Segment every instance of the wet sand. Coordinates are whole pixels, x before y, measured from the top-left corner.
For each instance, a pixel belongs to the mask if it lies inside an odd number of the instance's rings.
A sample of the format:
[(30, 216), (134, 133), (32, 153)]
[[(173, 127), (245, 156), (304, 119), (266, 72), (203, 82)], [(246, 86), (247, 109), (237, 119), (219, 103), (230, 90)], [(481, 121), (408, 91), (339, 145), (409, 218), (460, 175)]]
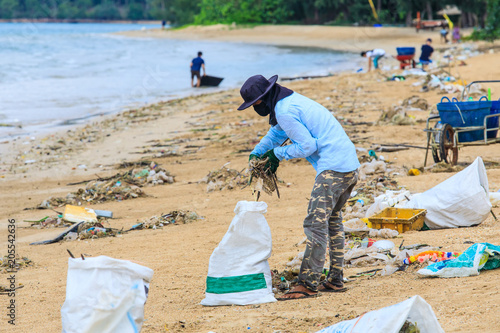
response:
[[(199, 180), (228, 162), (230, 167), (240, 171), (246, 167), (249, 151), (267, 130), (267, 122), (252, 111), (235, 111), (241, 100), (238, 89), (161, 103), (133, 112), (99, 118), (82, 128), (41, 138), (4, 142), (8, 151), (0, 159), (0, 215), (0, 254), (7, 254), (6, 219), (17, 220), (17, 254), (32, 260), (35, 264), (18, 272), (16, 280), (25, 286), (16, 293), (16, 328), (8, 327), (4, 315), (0, 327), (10, 332), (61, 332), (60, 310), (65, 298), (68, 248), (75, 254), (102, 255), (139, 262), (155, 271), (145, 309), (146, 322), (142, 332), (313, 332), (342, 320), (351, 319), (366, 312), (400, 302), (414, 295), (421, 295), (432, 307), (445, 332), (497, 332), (500, 320), (495, 311), (500, 304), (500, 296), (496, 283), (500, 270), (484, 271), (479, 276), (451, 279), (420, 278), (413, 269), (387, 276), (362, 277), (346, 285), (350, 289), (344, 294), (324, 294), (317, 298), (292, 302), (280, 302), (256, 306), (202, 307), (199, 303), (203, 298), (209, 257), (225, 233), (234, 215), (233, 210), (239, 200), (253, 200), (249, 188), (206, 193), (206, 184), (197, 184)], [(131, 162), (140, 159), (153, 160), (176, 176), (174, 184), (143, 188), (148, 197), (90, 205), (95, 209), (112, 210), (115, 217), (108, 225), (114, 228), (128, 228), (145, 218), (175, 210), (192, 210), (206, 218), (189, 224), (165, 226), (161, 229), (129, 232), (121, 236), (30, 247), (29, 242), (47, 239), (64, 229), (30, 229), (24, 220), (37, 220), (54, 212), (45, 210), (23, 210), (35, 206), (51, 196), (65, 196), (83, 186), (66, 184), (101, 177), (107, 177), (119, 172), (116, 165), (124, 161)], [(433, 106), (444, 96), (436, 90), (421, 93), (417, 77), (400, 82), (385, 80), (385, 72), (384, 73), (346, 74), (320, 79), (281, 83), (321, 103), (333, 112), (357, 147), (369, 149), (374, 144), (403, 144), (425, 146), (426, 138), (423, 130), (429, 111), (410, 111), (417, 121), (414, 125), (400, 126), (387, 123), (375, 123), (383, 112), (408, 97), (415, 95), (424, 98)], [(262, 198), (269, 206), (266, 216), (273, 236), (273, 253), (269, 261), (271, 268), (282, 271), (288, 261), (305, 247), (296, 245), (303, 237), (302, 224), (315, 175), (313, 168), (305, 161), (281, 163), (277, 176), (285, 182), (280, 186), (281, 199), (263, 194)], [(403, 240), (405, 244), (426, 243), (450, 251), (464, 251), (469, 245), (467, 241), (499, 244), (500, 224), (490, 216), (478, 227), (406, 233), (392, 241), (398, 244)], [(425, 149), (412, 149), (383, 154), (397, 172), (385, 175), (413, 193), (424, 191), (455, 174), (427, 172), (415, 177), (407, 176), (405, 170), (423, 167)], [(466, 60), (467, 66), (453, 68), (465, 81), (500, 79), (499, 54), (487, 53)], [(492, 166), (487, 171), (491, 192), (500, 189), (500, 175), (498, 145), (483, 147), (466, 147), (459, 151), (459, 163), (470, 163), (479, 155)], [(312, 46), (309, 39), (286, 37), (275, 39), (289, 45)], [(257, 42), (254, 37), (228, 30), (232, 38), (247, 42)], [(176, 38), (184, 38), (189, 33), (205, 39), (212, 31), (200, 32), (193, 28), (194, 32), (179, 33)], [(345, 276), (372, 268), (346, 268)], [(167, 154), (174, 148), (181, 156), (154, 157)], [(268, 33), (262, 32), (260, 40), (271, 39)], [(328, 35), (325, 31), (317, 40), (325, 41)], [(224, 34), (216, 31), (213, 38), (223, 38)], [(7, 273), (0, 273), (0, 280), (6, 281)], [(500, 88), (493, 89), (493, 96), (499, 96)], [(492, 211), (500, 217), (500, 208), (495, 207)], [(381, 38), (380, 43), (389, 43), (389, 37)], [(7, 298), (1, 298), (0, 305), (4, 308)], [(416, 41), (425, 35), (413, 33)], [(409, 36), (412, 31), (401, 29)]]

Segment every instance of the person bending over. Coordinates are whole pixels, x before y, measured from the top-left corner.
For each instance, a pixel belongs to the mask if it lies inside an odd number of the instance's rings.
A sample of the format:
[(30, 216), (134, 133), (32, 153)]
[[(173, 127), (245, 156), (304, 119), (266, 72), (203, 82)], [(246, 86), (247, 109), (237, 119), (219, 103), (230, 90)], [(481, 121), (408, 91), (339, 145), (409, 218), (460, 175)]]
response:
[[(350, 140), (341, 125), (325, 107), (310, 99), (276, 83), (278, 76), (276, 75), (268, 79), (261, 75), (255, 75), (246, 80), (241, 88), (240, 93), (244, 101), (237, 110), (243, 110), (252, 106), (261, 117), (269, 117), (270, 129), (255, 147), (249, 157), (249, 162), (253, 159), (267, 159), (267, 166), (272, 172), (276, 172), (280, 161), (298, 158), (304, 158), (311, 163), (317, 173), (303, 226), (308, 240), (298, 279), (298, 285), (278, 300), (286, 300), (313, 297), (320, 291), (331, 292), (341, 292), (345, 290), (343, 282), (344, 238), (341, 210), (357, 182), (359, 165), (354, 144)], [(326, 252), (329, 245), (330, 267), (326, 280), (320, 284)], [(281, 146), (289, 138), (293, 144)]]

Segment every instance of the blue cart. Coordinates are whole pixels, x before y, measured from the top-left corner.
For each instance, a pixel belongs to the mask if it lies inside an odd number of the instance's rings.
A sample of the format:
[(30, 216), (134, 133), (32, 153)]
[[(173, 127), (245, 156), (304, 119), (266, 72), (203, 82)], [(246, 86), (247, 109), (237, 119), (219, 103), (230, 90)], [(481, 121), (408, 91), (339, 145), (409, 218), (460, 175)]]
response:
[(458, 161), (458, 149), (467, 146), (476, 146), (500, 143), (500, 137), (498, 137), (500, 112), (500, 100), (496, 101), (489, 101), (485, 96), (481, 97), (479, 101), (467, 101), (470, 88), (473, 84), (480, 83), (498, 83), (500, 80), (494, 80), (490, 81), (474, 81), (467, 85), (463, 91), (461, 97), (461, 102), (454, 98), (450, 101), (448, 97), (443, 97), (437, 105), (439, 115), (428, 117), (424, 131), (427, 133), (427, 143), (424, 167), (426, 167), (429, 149), (431, 152), (435, 163), (444, 162), (452, 165), (456, 165)]

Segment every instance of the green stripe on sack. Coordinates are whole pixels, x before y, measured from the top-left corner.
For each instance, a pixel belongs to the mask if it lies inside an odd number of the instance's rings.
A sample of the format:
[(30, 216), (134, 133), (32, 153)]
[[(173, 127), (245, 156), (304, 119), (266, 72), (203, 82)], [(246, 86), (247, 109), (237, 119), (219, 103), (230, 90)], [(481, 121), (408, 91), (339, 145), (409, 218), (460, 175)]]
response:
[(266, 281), (263, 273), (259, 273), (255, 274), (227, 277), (220, 277), (218, 278), (207, 276), (207, 283), (206, 293), (221, 294), (243, 292), (267, 288)]

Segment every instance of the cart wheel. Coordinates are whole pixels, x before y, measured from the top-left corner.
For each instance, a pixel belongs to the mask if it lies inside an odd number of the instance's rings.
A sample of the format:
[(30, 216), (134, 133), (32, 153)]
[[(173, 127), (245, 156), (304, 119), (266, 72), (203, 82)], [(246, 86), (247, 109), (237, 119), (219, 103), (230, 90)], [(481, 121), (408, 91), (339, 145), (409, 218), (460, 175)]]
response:
[(447, 124), (443, 124), (443, 126), (440, 132), (439, 139), (440, 155), (442, 160), (447, 163), (452, 165), (456, 165), (458, 161), (458, 147), (454, 147), (454, 131), (451, 125)]
[(441, 158), (439, 154), (439, 150), (436, 146), (432, 146), (431, 149), (433, 159), (435, 163), (437, 163), (441, 162)]

